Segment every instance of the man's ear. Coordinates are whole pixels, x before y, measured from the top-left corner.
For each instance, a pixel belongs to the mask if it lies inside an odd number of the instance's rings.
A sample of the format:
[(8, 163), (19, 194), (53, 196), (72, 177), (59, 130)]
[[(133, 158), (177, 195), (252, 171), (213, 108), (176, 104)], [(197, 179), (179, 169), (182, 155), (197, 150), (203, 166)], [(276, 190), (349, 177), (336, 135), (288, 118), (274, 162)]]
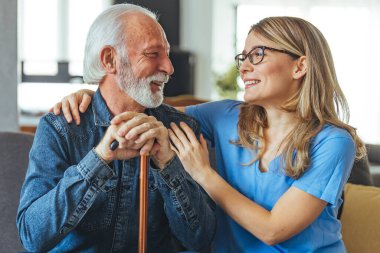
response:
[(307, 65), (306, 56), (300, 56), (296, 61), (296, 62), (293, 73), (293, 78), (295, 79), (299, 79), (304, 77), (307, 71)]
[(114, 74), (116, 73), (116, 53), (115, 49), (111, 46), (107, 45), (102, 48), (100, 52), (100, 60), (103, 67), (107, 73)]

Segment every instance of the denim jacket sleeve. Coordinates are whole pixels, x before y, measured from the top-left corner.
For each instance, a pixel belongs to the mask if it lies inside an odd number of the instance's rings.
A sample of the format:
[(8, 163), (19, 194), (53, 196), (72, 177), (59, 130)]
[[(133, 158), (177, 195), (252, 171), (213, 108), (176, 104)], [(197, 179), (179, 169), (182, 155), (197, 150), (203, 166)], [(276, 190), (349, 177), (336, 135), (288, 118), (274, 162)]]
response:
[[(208, 195), (191, 177), (184, 169), (177, 155), (163, 170), (156, 169), (152, 162), (153, 174), (165, 203), (165, 211), (167, 215), (171, 229), (179, 241), (189, 250), (202, 250), (210, 245), (216, 230), (215, 204)], [(166, 127), (169, 127), (170, 122), (174, 122), (178, 124), (182, 121), (186, 122), (194, 131), (199, 138), (200, 133), (200, 129), (196, 120), (166, 105), (163, 105), (152, 114), (162, 121)]]
[(215, 208), (215, 204), (206, 193), (191, 177), (184, 169), (177, 155), (167, 167), (161, 170), (157, 169), (152, 164), (152, 170), (160, 191), (165, 203), (165, 211), (167, 215), (172, 232), (188, 250), (201, 250), (206, 248), (210, 245), (214, 235), (216, 227)]
[(66, 137), (63, 130), (59, 128), (59, 122), (55, 121), (53, 116), (49, 115), (42, 118), (38, 127), (33, 145), (30, 152), (28, 168), (24, 184), (22, 188), (19, 207), (17, 217), (17, 225), (20, 237), (24, 247), (30, 251), (47, 251), (53, 247), (63, 239), (72, 229), (76, 227), (87, 211), (91, 206), (100, 190), (101, 192), (106, 187), (109, 180), (114, 174), (113, 170), (97, 156), (93, 150), (90, 150), (78, 164), (72, 165), (68, 156)]

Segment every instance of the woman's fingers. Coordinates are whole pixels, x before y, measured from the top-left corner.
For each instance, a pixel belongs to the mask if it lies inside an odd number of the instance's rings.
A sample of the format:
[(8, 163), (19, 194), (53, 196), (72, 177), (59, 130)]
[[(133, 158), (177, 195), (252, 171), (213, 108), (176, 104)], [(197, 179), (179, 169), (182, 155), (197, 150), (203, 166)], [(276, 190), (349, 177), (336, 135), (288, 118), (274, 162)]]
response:
[(171, 151), (172, 150), (177, 154), (175, 155), (179, 156), (179, 153), (176, 147), (171, 143), (170, 144)]
[(59, 115), (61, 112), (62, 103), (60, 102), (58, 102), (54, 107), (49, 110), (49, 112), (53, 112), (55, 115)]
[(84, 113), (88, 107), (90, 103), (92, 98), (91, 97), (89, 94), (85, 93), (83, 96), (82, 100), (79, 106), (79, 111), (82, 113)]
[(189, 140), (186, 135), (176, 124), (172, 122), (173, 123), (170, 123), (171, 128), (174, 133), (181, 142), (184, 143), (184, 144), (189, 142)]
[[(174, 146), (177, 151), (177, 152), (175, 151), (177, 155), (182, 152), (183, 152), (184, 148), (182, 142), (177, 136), (172, 129), (169, 129), (168, 131), (169, 133), (169, 137), (171, 141), (171, 145)], [(180, 131), (182, 130), (177, 129)]]
[(62, 106), (62, 111), (68, 123), (71, 123), (72, 121), (72, 115), (71, 115), (69, 102), (65, 99), (63, 99), (61, 104)]
[(208, 148), (207, 143), (203, 136), (203, 134), (201, 134), (200, 137), (200, 142), (203, 148), (208, 151)]
[(196, 136), (193, 131), (186, 123), (182, 122), (180, 122), (180, 126), (186, 135), (187, 139), (191, 142), (192, 145), (195, 145), (199, 143), (199, 142)]
[(79, 100), (74, 96), (70, 96), (65, 100), (69, 103), (69, 107), (70, 109), (71, 115), (78, 126), (80, 123), (80, 117), (78, 108)]

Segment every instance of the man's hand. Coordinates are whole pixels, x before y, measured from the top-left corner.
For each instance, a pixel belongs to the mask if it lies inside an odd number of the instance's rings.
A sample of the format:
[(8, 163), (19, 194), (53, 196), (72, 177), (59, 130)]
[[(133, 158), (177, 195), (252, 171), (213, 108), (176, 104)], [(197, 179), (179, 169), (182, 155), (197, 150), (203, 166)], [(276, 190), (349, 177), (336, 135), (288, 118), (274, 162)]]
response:
[(82, 89), (65, 97), (53, 107), (48, 111), (53, 112), (58, 116), (61, 112), (61, 108), (64, 115), (67, 121), (70, 123), (72, 122), (73, 117), (75, 121), (78, 126), (80, 123), (80, 117), (79, 112), (83, 113), (84, 112), (85, 112), (89, 105), (91, 101), (91, 98), (94, 93), (94, 91), (87, 89)]
[[(142, 113), (126, 112), (118, 115), (111, 121), (113, 128), (109, 127), (104, 137), (95, 150), (104, 160), (109, 162), (116, 159), (120, 160), (125, 159), (129, 159), (140, 154), (151, 154), (156, 165), (160, 168), (164, 168), (167, 163), (173, 158), (175, 154), (170, 148), (168, 131), (162, 123), (152, 116), (148, 116)], [(94, 93), (93, 91), (83, 89), (64, 97), (61, 102), (57, 103), (51, 110), (57, 115), (62, 111), (66, 119), (70, 123), (74, 119), (78, 126), (80, 122), (79, 112), (84, 112), (88, 106)], [(114, 151), (110, 150), (109, 145), (115, 140), (119, 141), (119, 147)], [(109, 135), (106, 139), (107, 134)]]
[[(110, 162), (113, 160), (126, 160), (135, 157), (139, 155), (148, 154), (153, 150), (156, 133), (159, 132), (162, 123), (157, 121), (154, 117), (141, 113), (131, 112), (126, 112), (121, 114), (123, 116), (123, 120), (110, 126), (107, 130), (105, 135), (101, 141), (95, 149), (96, 153), (106, 162)], [(119, 144), (115, 150), (110, 150), (110, 145), (115, 139)]]
[[(119, 136), (117, 133), (118, 129), (124, 124), (117, 125), (113, 125), (108, 128), (105, 134), (99, 144), (95, 147), (95, 151), (101, 159), (102, 158), (107, 164), (115, 160), (125, 160), (133, 158), (139, 155), (139, 146), (134, 143), (134, 141), (128, 141), (124, 138)], [(110, 144), (116, 139), (119, 143), (119, 147), (114, 150), (110, 150)]]
[(174, 156), (175, 154), (170, 148), (169, 138), (167, 129), (162, 122), (158, 121), (155, 117), (146, 115), (141, 113), (130, 112), (126, 112), (118, 115), (113, 118), (111, 122), (112, 125), (118, 125), (123, 122), (127, 122), (119, 128), (118, 133), (119, 137), (123, 137), (127, 140), (134, 140), (136, 144), (145, 143), (140, 150), (140, 154), (151, 154), (156, 165), (162, 170), (167, 164)]

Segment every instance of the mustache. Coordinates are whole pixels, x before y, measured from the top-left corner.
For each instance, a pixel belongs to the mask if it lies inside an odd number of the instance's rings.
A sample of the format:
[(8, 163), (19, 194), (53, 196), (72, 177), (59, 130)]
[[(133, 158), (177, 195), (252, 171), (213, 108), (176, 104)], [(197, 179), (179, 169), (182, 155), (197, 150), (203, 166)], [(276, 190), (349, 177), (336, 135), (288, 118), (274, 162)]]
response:
[(146, 78), (145, 78), (147, 82), (157, 82), (165, 84), (169, 81), (170, 77), (169, 75), (162, 73), (158, 73), (153, 75), (152, 75)]

